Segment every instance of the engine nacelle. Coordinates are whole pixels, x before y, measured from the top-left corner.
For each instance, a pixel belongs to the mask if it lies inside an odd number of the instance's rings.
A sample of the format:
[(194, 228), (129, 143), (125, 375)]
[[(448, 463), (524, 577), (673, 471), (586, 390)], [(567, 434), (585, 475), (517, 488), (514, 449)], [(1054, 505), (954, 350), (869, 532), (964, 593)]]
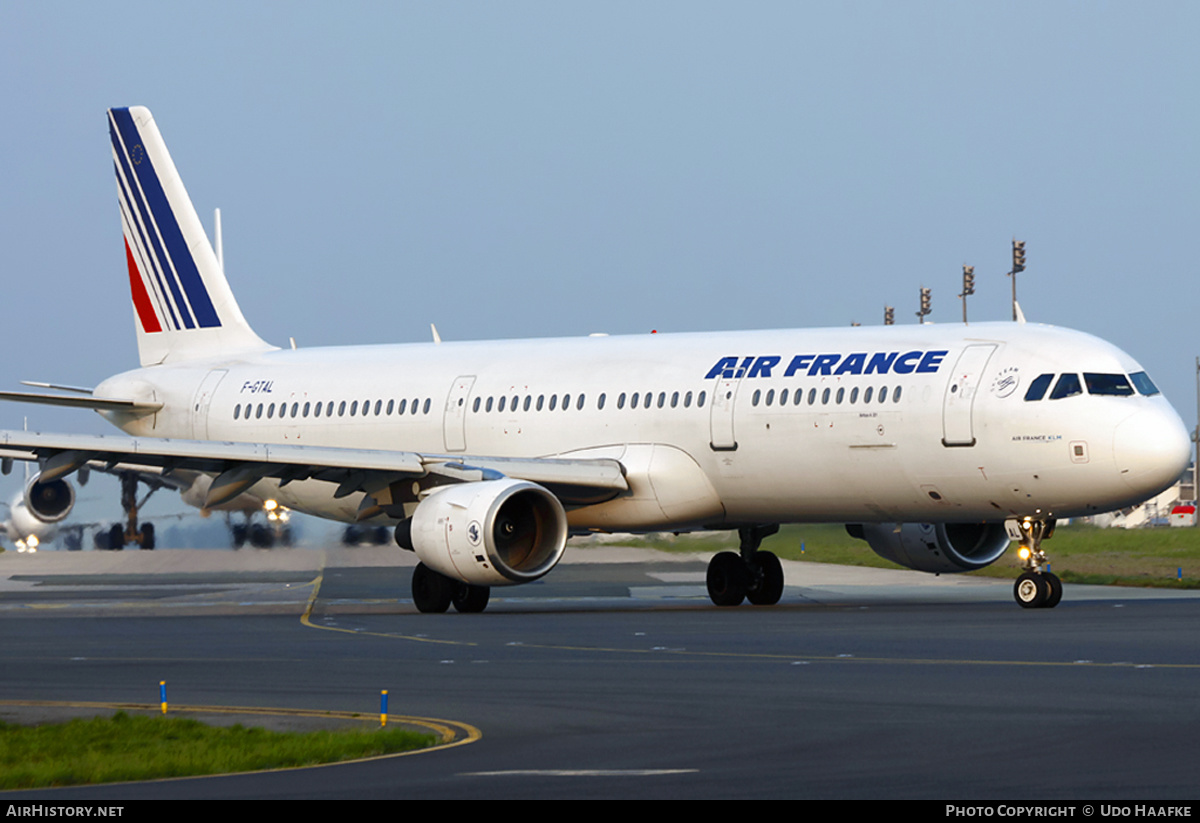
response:
[(66, 518), (72, 510), (75, 502), (75, 493), (71, 484), (66, 479), (58, 479), (47, 482), (39, 481), (40, 475), (33, 475), (27, 483), (24, 492), (24, 499), (27, 510), (43, 523), (57, 523)]
[(409, 531), (412, 548), (425, 565), (449, 577), (475, 585), (492, 586), (514, 585), (534, 581), (549, 572), (563, 556), (568, 535), (566, 513), (557, 498), (546, 489), (534, 483), (507, 479), (465, 483), (443, 487), (419, 503), (412, 517)]
[(847, 524), (847, 531), (853, 536), (866, 541), (879, 556), (908, 568), (933, 573), (958, 573), (982, 568), (998, 560), (1008, 548), (1010, 540), (1003, 523), (925, 523), (881, 524)]

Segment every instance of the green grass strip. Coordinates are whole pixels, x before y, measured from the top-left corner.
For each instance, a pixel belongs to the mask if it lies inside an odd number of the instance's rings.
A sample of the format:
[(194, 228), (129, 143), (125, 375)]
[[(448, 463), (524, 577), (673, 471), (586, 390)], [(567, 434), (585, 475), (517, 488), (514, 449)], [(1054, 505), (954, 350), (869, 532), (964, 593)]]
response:
[[(1057, 527), (1053, 537), (1043, 542), (1054, 572), (1066, 582), (1168, 588), (1200, 589), (1200, 528), (1159, 527), (1127, 530), (1071, 524)], [(803, 524), (783, 526), (778, 534), (764, 540), (762, 548), (789, 560), (896, 569), (897, 565), (876, 555), (866, 542), (850, 537), (841, 524)], [(658, 534), (620, 540), (618, 544), (685, 553), (706, 553), (737, 549), (737, 533), (722, 532), (678, 535)], [(1013, 579), (1021, 572), (1014, 547), (992, 566), (969, 574)], [(1182, 568), (1182, 580), (1176, 578)]]
[(437, 742), (434, 736), (401, 728), (336, 730), (297, 733), (272, 731), (238, 724), (228, 727), (212, 726), (187, 718), (130, 715), (120, 711), (111, 717), (76, 719), (66, 723), (27, 727), (0, 723), (0, 790), (131, 781), (309, 766), (427, 748)]

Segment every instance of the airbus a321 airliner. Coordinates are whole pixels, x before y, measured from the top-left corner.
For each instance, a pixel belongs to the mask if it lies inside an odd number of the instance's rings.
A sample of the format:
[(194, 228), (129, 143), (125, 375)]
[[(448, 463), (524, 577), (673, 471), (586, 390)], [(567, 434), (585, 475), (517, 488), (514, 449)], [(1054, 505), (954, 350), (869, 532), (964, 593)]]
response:
[(131, 438), (2, 432), (0, 441), (10, 458), (38, 460), (40, 483), (54, 482), (87, 465), (125, 465), (176, 476), (194, 473), (206, 506), (217, 506), (247, 492), (323, 518), (395, 526), (396, 543), (418, 556), (411, 594), (421, 612), (483, 610), (491, 588), (532, 582), (553, 570), (571, 533), (737, 529), (741, 551), (716, 554), (707, 571), (708, 592), (716, 605), (775, 604), (785, 587), (779, 559), (759, 545), (784, 522), (843, 522), (879, 554), (906, 567), (934, 573), (974, 570), (996, 561), (1015, 538), (1025, 567), (1015, 586), (1015, 599), (1025, 607), (1053, 607), (1063, 593), (1041, 547), (1057, 518), (1089, 515), (1135, 504), (1173, 484), (1189, 461), (1189, 433), (1143, 369), (1127, 354), (1094, 336), (1050, 326), (1016, 323), (585, 337), (569, 339), (279, 349), (261, 340), (244, 319), (151, 114), (138, 106), (108, 112), (140, 366), (105, 380), (88, 393), (4, 393), (3, 398), (92, 407)]

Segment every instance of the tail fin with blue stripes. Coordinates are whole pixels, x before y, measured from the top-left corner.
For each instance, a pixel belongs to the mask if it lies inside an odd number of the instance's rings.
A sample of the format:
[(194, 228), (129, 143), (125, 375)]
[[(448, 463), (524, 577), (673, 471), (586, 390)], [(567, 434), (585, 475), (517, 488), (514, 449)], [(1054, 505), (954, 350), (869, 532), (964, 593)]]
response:
[(141, 366), (272, 349), (250, 327), (240, 310), (149, 109), (142, 107), (109, 109), (108, 116)]

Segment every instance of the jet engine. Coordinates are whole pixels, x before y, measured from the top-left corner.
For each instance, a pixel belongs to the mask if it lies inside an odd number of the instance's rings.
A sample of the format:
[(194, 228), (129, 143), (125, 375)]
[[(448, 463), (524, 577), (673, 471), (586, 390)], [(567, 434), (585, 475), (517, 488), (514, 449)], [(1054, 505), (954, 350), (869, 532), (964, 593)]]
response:
[(958, 573), (982, 568), (998, 560), (1009, 546), (1010, 541), (1003, 523), (918, 523), (888, 524), (847, 524), (847, 531), (854, 537), (865, 540), (879, 556), (911, 569), (934, 573)]
[(75, 503), (75, 493), (71, 484), (66, 479), (58, 479), (46, 482), (39, 481), (40, 475), (34, 475), (27, 481), (24, 492), (24, 498), (27, 510), (43, 523), (58, 523), (69, 515)]
[(514, 585), (534, 581), (549, 572), (563, 556), (568, 535), (566, 514), (559, 500), (546, 489), (534, 483), (506, 478), (446, 486), (432, 493), (418, 505), (412, 517), (397, 529), (397, 542), (401, 547), (414, 551), (425, 565), (447, 577), (478, 586)]

